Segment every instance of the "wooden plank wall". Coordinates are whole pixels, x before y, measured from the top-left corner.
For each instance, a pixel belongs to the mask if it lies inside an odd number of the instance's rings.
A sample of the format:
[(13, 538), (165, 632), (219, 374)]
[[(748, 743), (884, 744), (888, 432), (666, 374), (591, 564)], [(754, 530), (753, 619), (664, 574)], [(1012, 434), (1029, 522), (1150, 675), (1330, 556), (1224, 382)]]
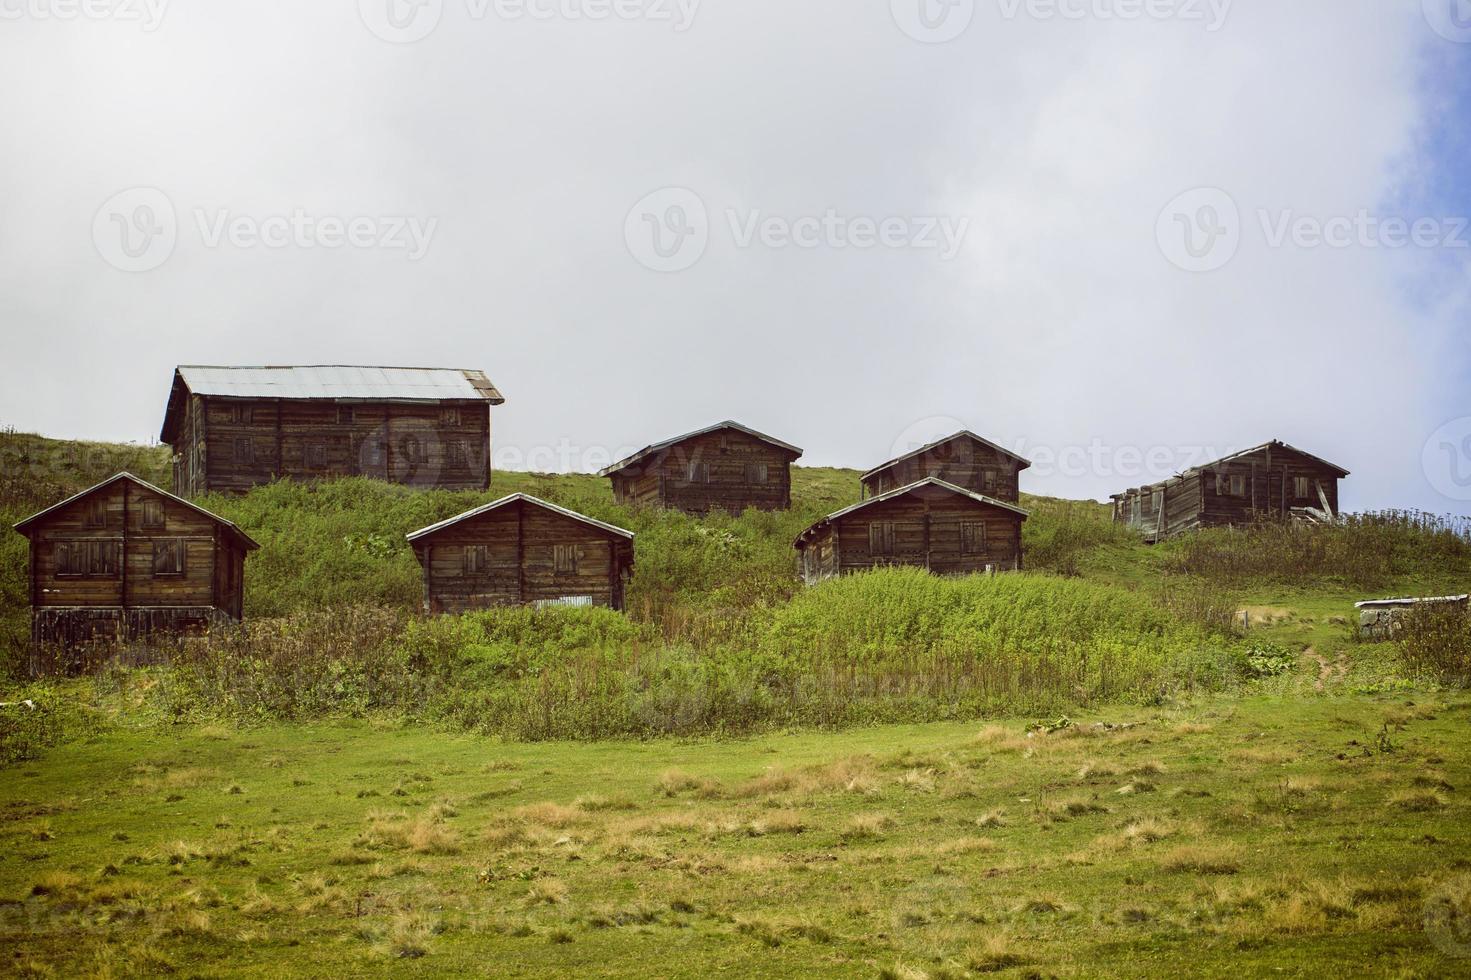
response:
[(971, 439), (961, 439), (938, 447), (873, 474), (864, 484), (867, 497), (876, 496), (932, 477), (1014, 505), (1019, 501), (1019, 464), (1015, 459)]
[[(723, 430), (687, 439), (640, 462), (635, 468), (612, 476), (615, 500), (627, 506), (656, 505), (701, 515), (717, 509), (737, 515), (751, 508), (768, 511), (787, 510), (791, 504), (791, 452), (736, 430)], [(690, 480), (692, 463), (708, 466), (708, 482)], [(765, 464), (766, 483), (751, 481), (748, 467)]]

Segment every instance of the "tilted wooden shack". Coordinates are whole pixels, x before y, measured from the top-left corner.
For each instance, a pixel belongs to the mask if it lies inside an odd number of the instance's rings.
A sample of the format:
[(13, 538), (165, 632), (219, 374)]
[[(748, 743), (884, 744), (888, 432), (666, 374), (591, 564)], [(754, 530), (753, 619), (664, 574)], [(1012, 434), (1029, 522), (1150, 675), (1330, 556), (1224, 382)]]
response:
[(1350, 475), (1348, 470), (1279, 441), (1275, 441), (1201, 465), (1168, 480), (1112, 496), (1114, 520), (1139, 530), (1153, 543), (1197, 528), (1246, 525), (1262, 520), (1327, 522), (1334, 520), (1339, 512), (1339, 481)]
[(616, 502), (629, 506), (657, 506), (700, 515), (719, 509), (737, 515), (749, 508), (772, 511), (791, 508), (791, 464), (802, 456), (801, 449), (732, 421), (727, 421), (652, 445), (598, 473), (611, 479)]
[(952, 575), (1021, 570), (1023, 566), (1022, 525), (1029, 515), (1021, 508), (931, 477), (878, 495), (826, 517), (803, 532), (795, 541), (805, 582), (810, 585), (841, 575), (887, 566), (918, 566), (937, 574)]
[(992, 498), (1014, 504), (1020, 500), (1019, 473), (1032, 465), (1019, 455), (966, 430), (914, 450), (870, 470), (861, 477), (865, 496), (876, 496), (931, 477)]
[(502, 606), (537, 605), (601, 606), (621, 611), (624, 607), (625, 585), (634, 565), (634, 533), (525, 494), (515, 494), (407, 535), (423, 571), (425, 610), (430, 613), (456, 613)]
[(68, 645), (95, 639), (129, 639), (153, 632), (180, 633), (241, 619), (245, 557), (259, 546), (236, 525), (127, 473), (121, 473), (14, 525), (30, 542), (29, 577), (33, 642)]
[(180, 366), (175, 372), (160, 439), (174, 449), (174, 490), (188, 496), (208, 491), (240, 492), (278, 478), (315, 479), (362, 476), (423, 488), (487, 489), (490, 481), (491, 409), (505, 400), (482, 372), (473, 370), (338, 366), (232, 367)]

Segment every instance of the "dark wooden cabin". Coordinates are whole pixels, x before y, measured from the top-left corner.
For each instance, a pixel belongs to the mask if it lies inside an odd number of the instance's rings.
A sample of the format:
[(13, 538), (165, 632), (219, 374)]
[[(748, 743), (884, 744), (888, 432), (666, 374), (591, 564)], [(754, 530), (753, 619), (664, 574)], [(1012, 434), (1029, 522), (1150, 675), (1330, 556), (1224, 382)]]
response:
[(30, 541), (29, 581), (33, 642), (68, 645), (98, 639), (131, 639), (149, 633), (181, 633), (241, 619), (245, 555), (259, 546), (237, 526), (128, 473), (122, 473), (18, 523), (14, 528)]
[(885, 566), (914, 566), (943, 576), (1021, 570), (1023, 566), (1021, 530), (1028, 513), (1018, 507), (931, 477), (878, 495), (826, 517), (803, 532), (796, 541), (804, 580), (810, 585), (838, 576)]
[(174, 490), (188, 496), (208, 491), (240, 492), (278, 478), (317, 479), (364, 476), (422, 488), (487, 489), (490, 481), (491, 408), (505, 400), (482, 372), (472, 370), (336, 366), (258, 367), (182, 366), (176, 369), (160, 439), (174, 449)]
[(772, 512), (791, 508), (791, 464), (802, 456), (802, 450), (730, 420), (650, 446), (598, 473), (611, 479), (615, 500), (626, 506), (657, 506), (700, 515), (719, 509), (737, 515), (750, 508)]
[(1203, 527), (1244, 526), (1260, 520), (1331, 522), (1339, 512), (1339, 481), (1350, 474), (1347, 470), (1281, 442), (1274, 441), (1189, 470), (1169, 480), (1112, 496), (1114, 520), (1142, 531), (1148, 541), (1155, 542)]
[(407, 535), (423, 571), (426, 611), (433, 614), (456, 613), (502, 606), (531, 605), (597, 606), (623, 610), (625, 585), (634, 563), (634, 533), (524, 494), (516, 494)]
[(1014, 504), (1020, 502), (1019, 473), (1032, 465), (1029, 461), (970, 431), (963, 431), (929, 444), (876, 467), (860, 477), (865, 496), (877, 496), (931, 477), (994, 499)]

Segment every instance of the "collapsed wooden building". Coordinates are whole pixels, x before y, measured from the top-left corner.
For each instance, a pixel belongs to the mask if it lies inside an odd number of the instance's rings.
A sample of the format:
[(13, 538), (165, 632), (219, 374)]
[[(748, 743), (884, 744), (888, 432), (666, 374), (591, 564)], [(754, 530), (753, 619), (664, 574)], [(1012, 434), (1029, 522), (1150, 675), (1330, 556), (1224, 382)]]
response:
[(865, 496), (877, 496), (927, 478), (933, 478), (1005, 502), (1014, 504), (1020, 502), (1019, 473), (1032, 465), (1029, 461), (970, 431), (965, 430), (895, 458), (863, 474), (861, 480)]
[(515, 494), (407, 535), (423, 573), (425, 611), (432, 614), (457, 613), (503, 606), (530, 605), (597, 606), (623, 610), (626, 583), (634, 564), (634, 533), (525, 494)]
[(809, 585), (842, 575), (888, 566), (914, 566), (945, 576), (1019, 570), (1023, 569), (1022, 525), (1029, 513), (1019, 507), (931, 477), (882, 493), (830, 515), (803, 531), (796, 541), (803, 579)]
[(190, 496), (209, 491), (241, 492), (278, 478), (319, 479), (362, 476), (423, 488), (487, 489), (490, 481), (491, 408), (506, 400), (482, 372), (472, 370), (345, 366), (230, 367), (180, 366), (175, 371), (160, 439), (174, 450), (174, 491)]
[(1244, 526), (1260, 520), (1331, 522), (1339, 512), (1339, 481), (1347, 477), (1350, 471), (1277, 440), (1191, 469), (1169, 480), (1113, 495), (1113, 520), (1140, 530), (1148, 541), (1155, 542), (1203, 527)]
[(771, 511), (791, 508), (791, 464), (802, 456), (803, 450), (733, 421), (727, 421), (646, 447), (637, 453), (600, 471), (599, 476), (610, 478), (616, 502), (628, 506), (657, 506), (699, 515), (718, 509), (737, 515), (749, 508)]
[(128, 473), (121, 473), (16, 524), (14, 529), (29, 540), (29, 587), (33, 643), (72, 645), (97, 640), (133, 639), (150, 633), (183, 633), (242, 619), (245, 558), (259, 546), (236, 525)]

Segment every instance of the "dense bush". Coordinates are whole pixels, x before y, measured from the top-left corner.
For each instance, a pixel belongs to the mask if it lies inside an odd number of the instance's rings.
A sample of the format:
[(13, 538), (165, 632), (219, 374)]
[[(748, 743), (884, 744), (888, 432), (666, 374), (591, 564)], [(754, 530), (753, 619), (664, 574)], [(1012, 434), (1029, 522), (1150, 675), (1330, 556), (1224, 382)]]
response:
[(1403, 621), (1400, 648), (1403, 659), (1411, 669), (1445, 683), (1464, 685), (1471, 683), (1471, 616), (1464, 607), (1445, 605), (1425, 605), (1409, 611)]

